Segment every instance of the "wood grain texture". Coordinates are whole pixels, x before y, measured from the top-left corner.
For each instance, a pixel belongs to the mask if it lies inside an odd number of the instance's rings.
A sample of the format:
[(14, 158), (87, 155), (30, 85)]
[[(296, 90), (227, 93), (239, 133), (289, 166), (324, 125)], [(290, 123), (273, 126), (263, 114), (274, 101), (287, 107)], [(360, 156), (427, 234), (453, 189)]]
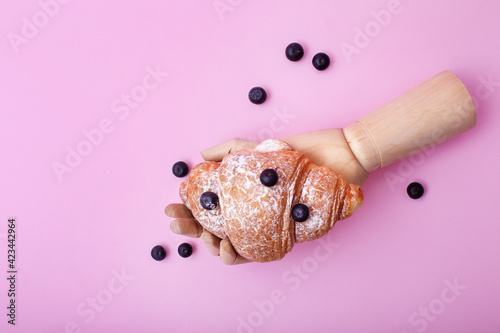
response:
[(444, 71), (412, 89), (345, 128), (344, 132), (347, 142), (355, 156), (364, 169), (368, 172), (381, 168), (451, 138), (472, 128), (476, 122), (476, 112), (471, 96), (464, 85), (456, 75), (449, 71)]

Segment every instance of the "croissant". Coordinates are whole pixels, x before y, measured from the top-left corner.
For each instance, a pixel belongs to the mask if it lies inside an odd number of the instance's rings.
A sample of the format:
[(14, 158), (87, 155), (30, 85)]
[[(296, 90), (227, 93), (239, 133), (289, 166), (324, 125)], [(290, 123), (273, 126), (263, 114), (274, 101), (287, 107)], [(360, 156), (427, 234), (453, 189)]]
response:
[(267, 262), (281, 259), (298, 243), (313, 240), (323, 236), (332, 228), (337, 221), (351, 216), (362, 204), (363, 195), (359, 186), (347, 183), (342, 177), (329, 168), (316, 165), (301, 153), (293, 150), (287, 143), (277, 140), (266, 140), (258, 145), (254, 150), (244, 150), (226, 155), (222, 162), (203, 162), (193, 168), (189, 177), (180, 185), (180, 196), (185, 205), (204, 228), (220, 238), (229, 240), (240, 255), (252, 261)]

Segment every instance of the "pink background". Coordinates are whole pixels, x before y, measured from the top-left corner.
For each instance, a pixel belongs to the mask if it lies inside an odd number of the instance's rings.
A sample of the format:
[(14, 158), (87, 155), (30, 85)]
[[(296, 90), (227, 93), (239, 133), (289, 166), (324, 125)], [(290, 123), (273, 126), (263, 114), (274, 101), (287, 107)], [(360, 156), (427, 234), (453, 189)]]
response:
[[(499, 1), (418, 0), (384, 1), (192, 1), (73, 1), (55, 6), (53, 1), (5, 1), (0, 12), (0, 137), (1, 169), (0, 240), (1, 276), (7, 276), (7, 218), (16, 217), (17, 280), (16, 327), (7, 324), (7, 279), (0, 279), (0, 331), (5, 332), (400, 332), (500, 332), (499, 206), (498, 201), (500, 76)], [(478, 117), (476, 128), (410, 161), (397, 163), (371, 174), (364, 187), (364, 206), (350, 219), (336, 225), (325, 241), (300, 244), (280, 262), (227, 267), (206, 252), (202, 241), (172, 234), (163, 207), (178, 200), (179, 179), (171, 174), (172, 163), (185, 159), (191, 166), (201, 161), (200, 150), (234, 137), (259, 140), (326, 128), (345, 126), (445, 68), (454, 72), (465, 82), (476, 102)], [(52, 164), (64, 163), (69, 149), (79, 149), (89, 154), (59, 180)], [(302, 42), (306, 56), (298, 63), (289, 62), (283, 54), (287, 43)], [(246, 100), (249, 88), (260, 85), (268, 90), (269, 100), (259, 107)], [(310, 65), (313, 55), (320, 51), (330, 54), (332, 66), (322, 73)], [(406, 185), (419, 180), (427, 191), (419, 201), (406, 196)], [(169, 251), (166, 260), (157, 263), (150, 256), (151, 247), (160, 243)], [(177, 246), (187, 240), (195, 247), (193, 255), (186, 260), (177, 255)], [(121, 96), (133, 92), (138, 96), (133, 110), (120, 101)], [(371, 29), (368, 42), (354, 39), (364, 28)], [(359, 49), (349, 57), (341, 50), (347, 43)], [(95, 145), (86, 144), (84, 132), (94, 133)], [(160, 71), (157, 81), (149, 79), (148, 70)], [(109, 133), (95, 134), (102, 122)], [(391, 184), (386, 178), (397, 174), (400, 181)], [(140, 88), (144, 79), (150, 91)]]

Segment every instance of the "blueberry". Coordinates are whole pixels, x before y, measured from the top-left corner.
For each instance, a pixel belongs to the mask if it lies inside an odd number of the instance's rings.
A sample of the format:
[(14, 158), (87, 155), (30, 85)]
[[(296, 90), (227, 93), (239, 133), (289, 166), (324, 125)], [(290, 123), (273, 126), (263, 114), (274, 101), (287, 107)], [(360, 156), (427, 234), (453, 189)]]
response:
[(184, 177), (188, 174), (189, 170), (189, 169), (188, 165), (184, 162), (182, 161), (178, 161), (173, 165), (172, 170), (173, 174), (177, 177)]
[(254, 87), (249, 91), (249, 95), (248, 96), (250, 101), (255, 104), (260, 104), (264, 103), (267, 97), (267, 93), (266, 92), (263, 88), (259, 87)]
[(329, 67), (330, 62), (330, 58), (324, 53), (317, 53), (313, 58), (312, 62), (314, 67), (318, 70), (322, 71)]
[(266, 169), (261, 173), (260, 178), (261, 183), (265, 186), (270, 187), (274, 186), (277, 182), (278, 180), (278, 176), (277, 172), (273, 169)]
[(160, 245), (158, 245), (154, 247), (153, 248), (151, 251), (151, 255), (154, 260), (159, 261), (163, 260), (166, 256), (166, 252), (164, 248)]
[(219, 200), (217, 194), (216, 194), (212, 192), (204, 192), (200, 197), (200, 202), (202, 207), (207, 210), (212, 210), (216, 208), (218, 204)]
[(303, 47), (299, 44), (294, 42), (288, 45), (285, 52), (287, 59), (294, 62), (298, 61), (303, 58), (304, 52)]
[(420, 183), (416, 182), (413, 182), (409, 184), (407, 188), (407, 193), (411, 199), (418, 199), (423, 196), (424, 192), (424, 188), (423, 187)]
[(307, 220), (309, 216), (309, 211), (308, 207), (304, 204), (297, 204), (293, 206), (292, 211), (292, 218), (297, 222), (303, 222)]
[(193, 250), (192, 246), (188, 243), (181, 243), (178, 248), (178, 252), (181, 257), (186, 258), (190, 256), (192, 254)]

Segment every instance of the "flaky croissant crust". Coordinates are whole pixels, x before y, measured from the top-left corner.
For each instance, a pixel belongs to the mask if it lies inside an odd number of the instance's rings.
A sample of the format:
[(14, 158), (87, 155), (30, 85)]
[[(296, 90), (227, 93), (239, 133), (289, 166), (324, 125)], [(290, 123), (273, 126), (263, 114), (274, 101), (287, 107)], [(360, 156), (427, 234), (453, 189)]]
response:
[[(221, 163), (213, 162), (200, 163), (192, 169), (189, 177), (181, 184), (180, 195), (185, 205), (192, 211), (195, 218), (210, 232), (223, 239), (229, 239), (237, 252), (242, 256), (253, 261), (266, 262), (280, 259), (291, 250), (296, 242), (302, 242), (316, 239), (326, 234), (337, 221), (348, 217), (362, 205), (363, 195), (359, 186), (347, 183), (342, 177), (327, 167), (319, 167), (301, 153), (293, 150), (287, 143), (277, 140), (267, 140), (258, 145), (254, 150), (245, 150), (227, 155)], [(213, 192), (219, 197), (219, 203), (214, 210), (206, 210), (200, 203), (200, 196), (206, 192)], [(309, 218), (303, 222), (296, 222), (291, 215), (292, 207), (299, 203), (306, 205), (309, 210)], [(278, 175), (278, 182), (273, 187), (264, 186), (259, 179), (264, 169), (274, 169)]]

